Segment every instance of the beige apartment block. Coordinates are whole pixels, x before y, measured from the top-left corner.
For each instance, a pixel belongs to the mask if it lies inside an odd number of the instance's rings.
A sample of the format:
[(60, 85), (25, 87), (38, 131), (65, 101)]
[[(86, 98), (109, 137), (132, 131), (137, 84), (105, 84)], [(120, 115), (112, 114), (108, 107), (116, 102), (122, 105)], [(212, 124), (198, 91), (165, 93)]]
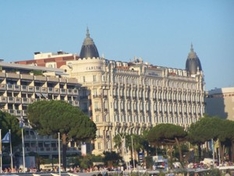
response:
[[(81, 90), (80, 85), (75, 78), (67, 78), (63, 76), (67, 74), (63, 70), (56, 68), (50, 68), (34, 66), (22, 65), (11, 63), (0, 62), (0, 105), (1, 111), (5, 111), (19, 118), (23, 117), (27, 127), (28, 127), (26, 113), (27, 115), (27, 106), (32, 103), (40, 99), (46, 99), (63, 100), (68, 102), (74, 106), (79, 107), (79, 90)], [(58, 153), (58, 148), (57, 139), (54, 139), (49, 136), (39, 136), (33, 131), (29, 128), (25, 128), (25, 153), (28, 154), (31, 152), (35, 152), (42, 156), (53, 157), (57, 157)], [(74, 143), (69, 143), (68, 154), (73, 154), (80, 152), (79, 146)], [(15, 148), (14, 152), (17, 150)]]
[(234, 87), (227, 87), (225, 88), (218, 88), (208, 91), (208, 95), (205, 99), (206, 105), (206, 113), (212, 116), (217, 116), (221, 118), (230, 120), (234, 120)]

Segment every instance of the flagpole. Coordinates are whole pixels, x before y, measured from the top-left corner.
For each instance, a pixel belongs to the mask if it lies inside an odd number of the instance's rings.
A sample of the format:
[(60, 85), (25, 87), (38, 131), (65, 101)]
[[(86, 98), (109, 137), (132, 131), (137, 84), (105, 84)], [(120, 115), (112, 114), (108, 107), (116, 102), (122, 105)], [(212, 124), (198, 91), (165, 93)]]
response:
[(1, 136), (2, 131), (0, 128), (0, 173), (2, 173), (2, 134)]
[(60, 147), (60, 132), (58, 132), (58, 153), (59, 167), (59, 176), (61, 176), (61, 160)]
[(10, 138), (9, 137), (10, 143), (10, 150), (11, 164), (11, 170), (13, 173), (13, 159), (12, 146), (11, 134), (11, 130), (9, 128), (9, 132)]
[(22, 153), (23, 157), (22, 155), (23, 161), (23, 172), (25, 172), (25, 157), (24, 144), (24, 136), (23, 132), (24, 134), (23, 128), (22, 126), (21, 130), (22, 140)]

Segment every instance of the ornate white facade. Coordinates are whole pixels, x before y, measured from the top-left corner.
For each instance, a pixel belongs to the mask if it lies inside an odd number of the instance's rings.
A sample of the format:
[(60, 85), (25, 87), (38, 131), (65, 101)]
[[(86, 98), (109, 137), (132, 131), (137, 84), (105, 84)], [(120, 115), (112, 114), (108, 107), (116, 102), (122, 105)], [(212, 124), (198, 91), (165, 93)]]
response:
[(113, 150), (114, 145), (112, 140), (115, 135), (119, 133), (131, 133), (140, 134), (144, 130), (160, 123), (172, 123), (187, 127), (193, 122), (197, 121), (204, 114), (204, 105), (203, 74), (201, 70), (195, 74), (191, 75), (185, 70), (155, 66), (145, 63), (140, 59), (134, 59), (131, 63), (108, 60), (101, 58), (80, 58), (82, 59), (67, 62), (67, 66), (63, 66), (67, 71), (71, 77), (75, 77), (82, 86), (87, 88), (90, 92), (83, 92), (83, 96), (88, 98), (80, 101), (80, 106), (88, 106), (91, 117), (97, 126), (97, 137), (95, 141), (94, 154), (101, 154), (106, 150)]
[(105, 151), (109, 151), (114, 150), (113, 138), (116, 134), (123, 133), (130, 133), (140, 134), (146, 129), (154, 126), (160, 123), (170, 123), (188, 127), (192, 122), (196, 122), (205, 113), (204, 92), (204, 77), (200, 61), (192, 46), (186, 61), (185, 69), (180, 69), (157, 66), (143, 62), (142, 59), (136, 58), (129, 62), (125, 62), (110, 60), (100, 57), (97, 48), (89, 34), (88, 28), (87, 33), (80, 51), (80, 55), (71, 60), (66, 61), (66, 63), (59, 68), (65, 70), (69, 77), (76, 78), (78, 83), (85, 89), (81, 88), (79, 98), (79, 107), (89, 114), (90, 118), (97, 124), (97, 137), (94, 143), (93, 154), (101, 154)]

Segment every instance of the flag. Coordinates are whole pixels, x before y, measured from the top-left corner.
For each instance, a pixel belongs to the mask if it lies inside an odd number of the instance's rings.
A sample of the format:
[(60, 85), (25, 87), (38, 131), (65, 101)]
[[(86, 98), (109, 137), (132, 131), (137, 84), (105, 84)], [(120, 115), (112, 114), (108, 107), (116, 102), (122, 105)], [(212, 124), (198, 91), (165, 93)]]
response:
[(22, 128), (24, 127), (24, 120), (22, 116), (19, 121), (19, 127)]
[(2, 143), (10, 143), (10, 132), (7, 132), (2, 140)]

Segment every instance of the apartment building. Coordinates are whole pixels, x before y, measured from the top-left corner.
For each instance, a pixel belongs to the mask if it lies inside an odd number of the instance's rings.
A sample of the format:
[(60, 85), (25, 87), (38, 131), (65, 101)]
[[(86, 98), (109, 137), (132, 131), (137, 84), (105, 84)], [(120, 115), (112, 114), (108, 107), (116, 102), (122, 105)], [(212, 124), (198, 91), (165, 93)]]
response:
[(34, 52), (34, 58), (30, 60), (16, 61), (13, 63), (20, 64), (35, 66), (39, 66), (53, 68), (59, 68), (63, 65), (66, 64), (66, 61), (73, 60), (77, 60), (78, 58), (79, 57), (75, 54), (68, 53), (63, 51), (58, 51), (54, 53), (52, 52), (45, 53), (39, 52)]
[[(54, 68), (50, 68), (35, 66), (22, 65), (11, 63), (0, 62), (0, 107), (1, 111), (5, 111), (19, 118), (23, 117), (27, 127), (27, 120), (26, 113), (28, 105), (40, 99), (49, 99), (64, 100), (75, 106), (79, 107), (79, 90), (81, 90), (80, 85), (75, 78), (66, 78), (66, 73), (62, 69)], [(35, 152), (42, 156), (49, 157), (57, 157), (58, 151), (57, 139), (54, 139), (49, 136), (39, 136), (33, 131), (29, 128), (25, 128), (25, 153), (28, 154), (31, 152)], [(70, 143), (68, 150), (68, 154), (76, 154), (80, 152), (79, 147), (74, 143)]]
[(217, 116), (221, 118), (230, 120), (234, 120), (234, 87), (228, 87), (224, 88), (218, 88), (208, 91), (207, 96), (205, 99), (206, 105), (206, 113), (210, 115), (211, 116)]

